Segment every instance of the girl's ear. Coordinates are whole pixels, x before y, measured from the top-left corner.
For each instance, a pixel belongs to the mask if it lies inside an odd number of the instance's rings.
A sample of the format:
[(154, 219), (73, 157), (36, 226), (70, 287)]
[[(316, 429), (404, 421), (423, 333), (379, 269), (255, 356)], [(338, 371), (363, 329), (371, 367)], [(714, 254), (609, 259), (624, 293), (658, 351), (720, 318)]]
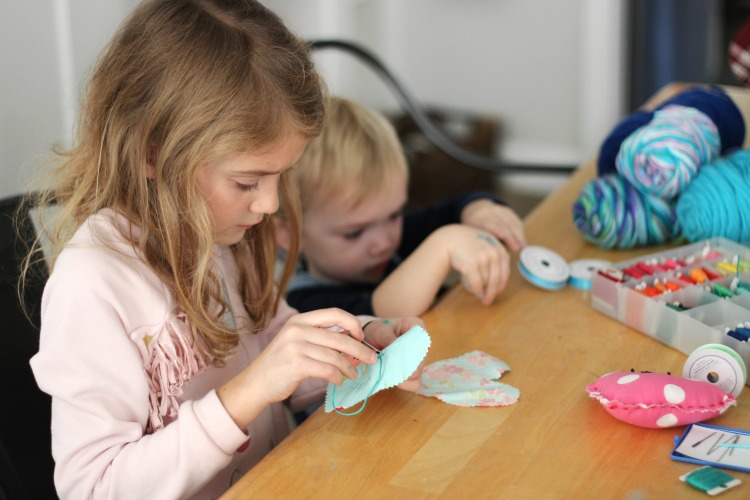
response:
[(284, 250), (288, 250), (290, 245), (291, 236), (289, 226), (287, 221), (285, 217), (281, 215), (272, 215), (271, 219), (274, 225), (277, 245)]

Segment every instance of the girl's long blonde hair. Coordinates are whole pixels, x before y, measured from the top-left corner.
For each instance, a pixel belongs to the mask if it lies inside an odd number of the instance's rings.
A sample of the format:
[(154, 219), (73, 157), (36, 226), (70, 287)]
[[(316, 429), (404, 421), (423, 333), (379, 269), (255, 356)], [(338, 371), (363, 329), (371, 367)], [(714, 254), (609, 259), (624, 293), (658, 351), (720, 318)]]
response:
[[(226, 306), (217, 277), (212, 270), (213, 243), (210, 214), (196, 184), (196, 169), (201, 165), (231, 154), (262, 151), (293, 129), (313, 138), (320, 132), (325, 114), (323, 85), (311, 62), (308, 45), (292, 34), (275, 14), (253, 0), (155, 0), (142, 3), (119, 29), (96, 63), (81, 111), (75, 145), (68, 151), (56, 151), (63, 159), (53, 172), (54, 188), (42, 191), (38, 202), (43, 206), (54, 202), (59, 209), (51, 227), (45, 228), (45, 235), (52, 241), (52, 263), (74, 232), (87, 218), (105, 208), (113, 208), (141, 230), (138, 241), (132, 241), (135, 250), (172, 290), (175, 300), (188, 316), (193, 332), (214, 362), (220, 364), (238, 343), (238, 333), (222, 323), (221, 316)], [(279, 283), (274, 284), (275, 242), (272, 223), (263, 223), (232, 248), (239, 266), (241, 292), (256, 331), (266, 326), (275, 312), (295, 260), (290, 258)], [(291, 253), (298, 252), (299, 206), (295, 183), (284, 173), (280, 183), (280, 196), (295, 237)], [(39, 241), (28, 255), (25, 272), (40, 254)], [(153, 168), (156, 176), (147, 179), (147, 164)]]

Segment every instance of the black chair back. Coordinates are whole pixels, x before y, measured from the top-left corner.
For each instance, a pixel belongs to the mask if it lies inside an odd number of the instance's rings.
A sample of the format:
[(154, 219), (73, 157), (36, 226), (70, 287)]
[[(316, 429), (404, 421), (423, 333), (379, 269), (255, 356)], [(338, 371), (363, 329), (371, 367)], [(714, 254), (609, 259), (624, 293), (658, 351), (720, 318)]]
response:
[(53, 480), (54, 465), (51, 454), (50, 416), (51, 412), (51, 398), (39, 389), (33, 376), (29, 363), (30, 358), (39, 350), (39, 319), (42, 291), (48, 274), (46, 264), (40, 263), (33, 267), (24, 295), (30, 318), (22, 310), (17, 291), (20, 268), (25, 252), (35, 235), (34, 226), (28, 212), (24, 212), (20, 225), (17, 229), (13, 220), (22, 201), (21, 195), (0, 200), (0, 364), (0, 397), (4, 402), (0, 411), (0, 499), (37, 499), (56, 498)]

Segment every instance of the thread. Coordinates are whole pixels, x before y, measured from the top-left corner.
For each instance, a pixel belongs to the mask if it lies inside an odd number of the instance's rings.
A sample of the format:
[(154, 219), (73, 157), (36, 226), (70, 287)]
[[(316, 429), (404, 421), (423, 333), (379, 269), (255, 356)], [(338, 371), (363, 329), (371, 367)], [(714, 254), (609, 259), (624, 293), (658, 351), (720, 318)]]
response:
[(353, 416), (358, 414), (363, 411), (366, 405), (369, 398), (375, 391), (379, 384), (382, 379), (383, 374), (383, 370), (382, 353), (377, 356), (379, 363), (379, 374), (377, 380), (368, 393), (365, 397), (360, 408), (355, 411), (351, 412), (343, 412), (338, 409), (335, 404), (335, 397), (336, 387), (334, 386), (331, 392), (331, 403), (333, 407), (334, 411), (343, 416)]
[(643, 246), (661, 244), (671, 240), (679, 235), (679, 228), (674, 210), (674, 203), (655, 196), (643, 194), (637, 190), (618, 174), (611, 174), (593, 179), (582, 188), (577, 199), (572, 208), (574, 224), (586, 240), (605, 249), (625, 249)]
[(605, 269), (611, 266), (611, 263), (602, 259), (581, 259), (571, 262), (569, 266), (570, 274), (568, 281), (569, 284), (574, 287), (583, 290), (590, 290), (592, 285), (592, 277), (594, 273), (600, 269)]
[(683, 367), (682, 377), (694, 380), (704, 380), (737, 397), (743, 389), (747, 379), (747, 369), (743, 360), (735, 350), (721, 344), (705, 344), (692, 351)]
[(623, 141), (615, 162), (617, 171), (637, 189), (643, 193), (655, 195), (668, 200), (678, 195), (688, 184), (696, 174), (699, 167), (718, 157), (721, 143), (717, 128), (707, 115), (693, 108), (675, 105), (670, 105), (656, 112), (650, 123), (634, 132)]
[(712, 496), (738, 485), (741, 482), (725, 472), (710, 466), (706, 466), (695, 470), (681, 477), (685, 482), (695, 488)]
[(679, 197), (676, 204), (676, 216), (682, 229), (682, 234), (691, 242), (720, 236), (735, 241), (750, 241), (750, 150), (739, 150), (703, 166), (693, 180)]

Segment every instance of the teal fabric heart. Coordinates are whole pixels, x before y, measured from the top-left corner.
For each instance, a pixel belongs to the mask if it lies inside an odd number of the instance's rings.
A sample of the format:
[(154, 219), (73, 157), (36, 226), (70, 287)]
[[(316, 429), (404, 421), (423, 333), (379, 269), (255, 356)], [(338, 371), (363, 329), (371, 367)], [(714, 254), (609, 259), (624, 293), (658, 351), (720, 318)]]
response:
[(421, 326), (414, 326), (389, 345), (383, 349), (377, 361), (372, 366), (361, 362), (357, 368), (359, 374), (357, 380), (348, 379), (338, 388), (329, 382), (325, 400), (325, 411), (330, 412), (336, 409), (350, 408), (375, 393), (379, 391), (393, 387), (405, 381), (413, 373), (427, 353), (431, 342), (428, 334)]

